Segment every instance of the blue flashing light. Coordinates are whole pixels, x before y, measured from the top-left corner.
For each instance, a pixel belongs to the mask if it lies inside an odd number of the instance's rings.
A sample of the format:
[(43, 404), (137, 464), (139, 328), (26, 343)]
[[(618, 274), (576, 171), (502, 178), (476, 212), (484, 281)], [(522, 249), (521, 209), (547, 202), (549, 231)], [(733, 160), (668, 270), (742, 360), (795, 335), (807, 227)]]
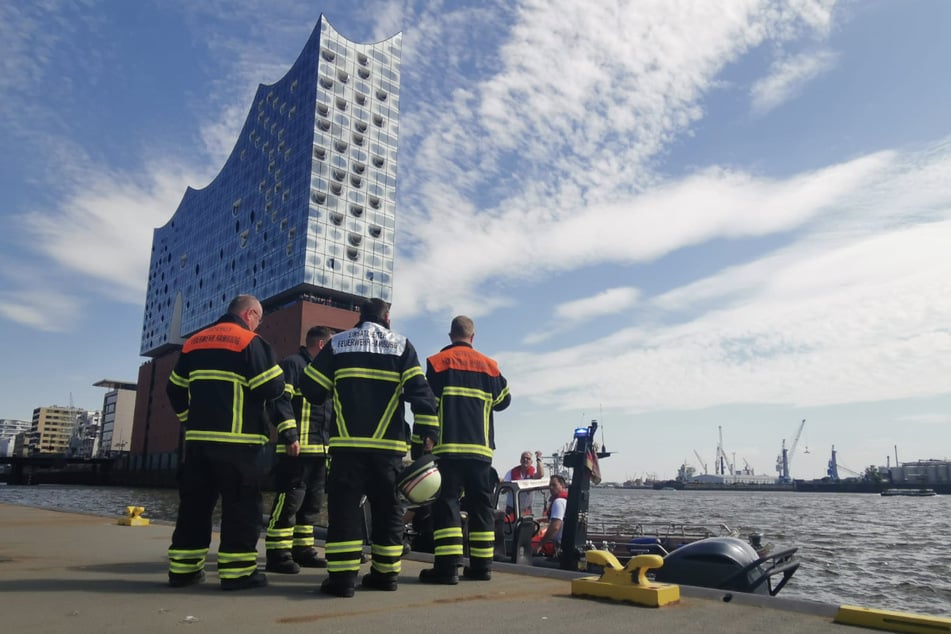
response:
[(584, 438), (588, 437), (589, 431), (587, 427), (577, 427), (574, 432), (574, 438)]

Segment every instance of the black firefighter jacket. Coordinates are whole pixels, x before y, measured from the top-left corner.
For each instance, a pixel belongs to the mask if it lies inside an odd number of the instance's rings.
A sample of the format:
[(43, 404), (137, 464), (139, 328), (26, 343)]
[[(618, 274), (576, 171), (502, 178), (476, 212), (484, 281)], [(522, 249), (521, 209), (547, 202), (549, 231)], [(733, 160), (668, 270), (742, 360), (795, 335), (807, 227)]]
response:
[(427, 359), (427, 379), (437, 398), (439, 427), (439, 442), (433, 449), (434, 455), (470, 458), (491, 462), (495, 448), (493, 412), (507, 408), (511, 401), (509, 388), (495, 361), (489, 357), (475, 350), (467, 342), (455, 342)]
[(191, 336), (185, 343), (167, 386), (167, 393), (178, 418), (185, 426), (185, 440), (228, 444), (263, 445), (269, 441), (269, 426), (265, 403), (284, 394), (283, 372), (276, 362), (272, 348), (265, 340), (251, 331), (239, 317), (227, 313), (213, 325)]
[[(285, 383), (284, 395), (275, 402), (271, 410), (275, 420), (284, 421), (277, 425), (279, 436), (276, 450), (278, 454), (286, 454), (287, 444), (300, 440), (300, 456), (323, 456), (327, 454), (327, 446), (333, 409), (331, 399), (327, 399), (323, 404), (315, 405), (303, 397), (300, 387), (301, 380), (305, 369), (313, 360), (306, 348), (302, 346), (298, 352), (281, 361), (280, 365), (284, 373)], [(292, 409), (294, 419), (299, 422), (286, 421), (286, 410), (280, 409), (283, 403)], [(290, 434), (289, 425), (296, 428), (296, 434)]]
[(333, 397), (334, 419), (329, 440), (330, 451), (366, 451), (404, 455), (409, 448), (410, 432), (404, 418), (404, 400), (410, 404), (414, 418), (413, 437), (438, 439), (435, 398), (425, 379), (415, 349), (407, 338), (378, 324), (366, 321), (354, 328), (335, 335), (305, 370), (300, 387), (304, 397), (315, 404), (321, 403), (329, 396)]

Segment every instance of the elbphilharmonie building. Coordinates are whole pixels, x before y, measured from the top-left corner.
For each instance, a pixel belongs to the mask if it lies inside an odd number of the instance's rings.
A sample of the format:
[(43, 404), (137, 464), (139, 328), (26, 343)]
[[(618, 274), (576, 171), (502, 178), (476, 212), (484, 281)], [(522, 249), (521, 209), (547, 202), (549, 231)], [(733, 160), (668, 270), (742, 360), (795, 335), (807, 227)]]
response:
[[(377, 297), (392, 300), (400, 80), (401, 33), (377, 43), (355, 43), (340, 35), (323, 16), (290, 71), (274, 84), (259, 86), (232, 152), (214, 180), (201, 190), (189, 188), (168, 223), (154, 231), (140, 353), (153, 359), (141, 368), (139, 385), (153, 384), (153, 391), (164, 390), (165, 370), (184, 338), (220, 318), (233, 297), (246, 292), (260, 298), (268, 316), (260, 331), (282, 355), (294, 353), (308, 327), (319, 324), (348, 329), (355, 321), (353, 310), (362, 298)], [(137, 408), (133, 445), (145, 453), (174, 448), (172, 430), (156, 435), (155, 417), (165, 420), (164, 399), (149, 398)]]

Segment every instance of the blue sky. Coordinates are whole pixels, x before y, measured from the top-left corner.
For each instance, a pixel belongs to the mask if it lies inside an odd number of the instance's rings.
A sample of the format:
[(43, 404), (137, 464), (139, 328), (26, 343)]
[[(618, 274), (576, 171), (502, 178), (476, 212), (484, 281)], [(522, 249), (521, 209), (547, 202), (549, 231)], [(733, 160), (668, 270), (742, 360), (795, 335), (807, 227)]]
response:
[(783, 439), (790, 444), (801, 419), (807, 420), (792, 467), (794, 477), (821, 477), (833, 443), (843, 465), (857, 471), (887, 459), (951, 458), (951, 134), (948, 25), (951, 4), (937, 1), (631, 2), (594, 3), (580, 0), (447, 2), (109, 1), (0, 2), (1, 179), (4, 232), (0, 238), (0, 346), (5, 352), (0, 417), (28, 419), (38, 405), (101, 406), (100, 378), (135, 380), (152, 229), (169, 220), (187, 186), (202, 187), (213, 179), (233, 145), (258, 83), (274, 83), (291, 67), (322, 11), (341, 34), (356, 41), (375, 41), (403, 31), (397, 266), (392, 321), (426, 356), (446, 344), (450, 317), (463, 312), (477, 320), (476, 346), (498, 359), (513, 388), (513, 407), (497, 417), (497, 467), (513, 466), (521, 449), (558, 450), (576, 425), (597, 417), (614, 456), (602, 464), (607, 478), (669, 477), (698, 451), (711, 468), (720, 426), (728, 455), (770, 474)]

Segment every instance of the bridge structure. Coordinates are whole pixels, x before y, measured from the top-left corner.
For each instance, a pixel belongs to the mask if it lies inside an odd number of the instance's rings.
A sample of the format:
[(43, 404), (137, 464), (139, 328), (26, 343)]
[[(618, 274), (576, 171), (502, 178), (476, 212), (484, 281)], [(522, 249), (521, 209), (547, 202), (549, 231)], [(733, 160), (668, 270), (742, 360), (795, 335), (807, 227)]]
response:
[(70, 470), (80, 472), (87, 476), (82, 479), (94, 482), (101, 482), (107, 478), (118, 458), (89, 458), (67, 457), (61, 454), (39, 454), (31, 456), (0, 456), (0, 465), (4, 466), (0, 471), (0, 480), (12, 485), (25, 485), (48, 481), (43, 475)]

